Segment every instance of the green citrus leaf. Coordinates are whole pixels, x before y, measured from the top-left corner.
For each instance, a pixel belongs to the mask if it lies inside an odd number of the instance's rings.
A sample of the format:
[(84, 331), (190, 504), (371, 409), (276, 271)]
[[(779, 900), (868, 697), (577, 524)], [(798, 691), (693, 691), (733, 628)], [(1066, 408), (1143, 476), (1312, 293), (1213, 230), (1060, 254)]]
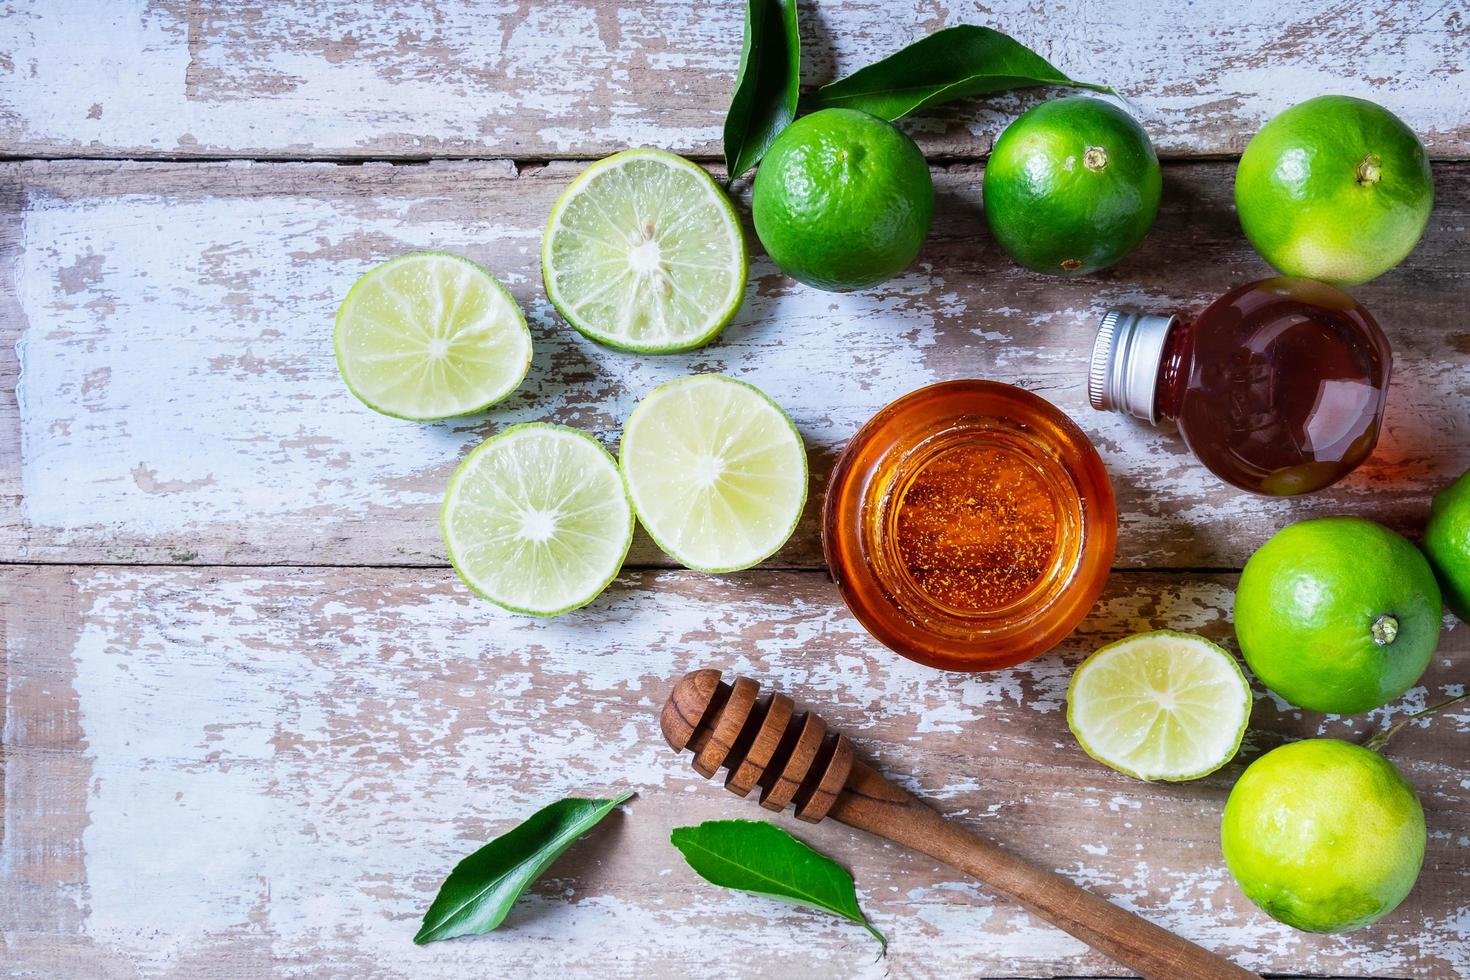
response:
[(451, 871), (429, 909), (413, 942), (421, 944), (468, 935), (487, 933), (500, 925), (517, 897), (573, 842), (634, 793), (630, 791), (611, 799), (566, 798), (548, 805), (505, 834), (499, 836), (464, 859)]
[(673, 828), (670, 839), (694, 871), (707, 881), (720, 886), (776, 898), (810, 908), (826, 911), (861, 925), (886, 948), (886, 937), (869, 923), (858, 904), (852, 876), (837, 863), (770, 823), (747, 820), (706, 821), (698, 826)]
[(983, 26), (961, 25), (940, 30), (851, 75), (822, 87), (814, 96), (812, 109), (839, 107), (859, 109), (892, 121), (921, 109), (978, 95), (1033, 86), (1070, 86), (1112, 93), (1108, 86), (1071, 80), (1039, 55), (1007, 35)]
[(728, 180), (733, 180), (754, 167), (780, 133), (794, 118), (797, 106), (800, 69), (800, 44), (795, 0), (747, 0), (742, 54), (731, 102), (724, 124), (723, 138)]

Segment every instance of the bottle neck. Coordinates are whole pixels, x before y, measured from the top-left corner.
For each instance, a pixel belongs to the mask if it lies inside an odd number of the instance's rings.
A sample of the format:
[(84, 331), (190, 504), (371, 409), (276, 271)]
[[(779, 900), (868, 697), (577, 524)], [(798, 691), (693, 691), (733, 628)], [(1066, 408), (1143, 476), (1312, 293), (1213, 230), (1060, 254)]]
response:
[(1155, 385), (1154, 410), (1156, 418), (1177, 421), (1188, 378), (1188, 365), (1194, 322), (1176, 320), (1167, 331)]
[[(1151, 422), (1157, 422), (1161, 416), (1159, 398), (1166, 351), (1179, 323), (1174, 315), (1151, 315), (1110, 309), (1101, 319), (1094, 345), (1089, 375), (1089, 399), (1094, 408), (1131, 414)], [(1177, 364), (1172, 374), (1178, 376)]]

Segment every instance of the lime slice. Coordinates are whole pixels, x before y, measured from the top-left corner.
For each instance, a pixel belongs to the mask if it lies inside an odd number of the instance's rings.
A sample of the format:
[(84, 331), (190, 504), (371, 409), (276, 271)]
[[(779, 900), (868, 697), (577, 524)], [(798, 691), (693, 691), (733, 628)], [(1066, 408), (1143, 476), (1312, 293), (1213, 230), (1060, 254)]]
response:
[(657, 544), (684, 566), (705, 572), (729, 572), (752, 566), (776, 552), (790, 537), (802, 513), (807, 491), (807, 460), (801, 437), (785, 412), (754, 386), (718, 375), (696, 375), (664, 383), (639, 403), (624, 426), (619, 458), (640, 522)]
[(1184, 781), (1207, 775), (1225, 764), (1237, 753), (1253, 703), (1249, 686), (1234, 657), (1217, 645), (1196, 635), (1164, 630), (1137, 634), (1096, 651), (1075, 670), (1068, 691), (1067, 723), (1083, 749), (1093, 758), (1125, 774), (1146, 780)]
[(333, 335), (339, 370), (350, 391), (371, 409), (397, 418), (426, 421), (477, 412), (506, 397), (520, 384), (531, 366), (532, 341), (523, 315), (508, 291), (486, 271), (462, 257), (441, 253), (411, 253), (381, 264), (364, 274), (353, 286), (339, 309)]
[(589, 338), (620, 349), (649, 353), (687, 350), (708, 343), (730, 321), (743, 299), (747, 270), (745, 246), (736, 214), (727, 197), (702, 168), (674, 154), (650, 148), (617, 153), (588, 167), (571, 184), (553, 208), (542, 244), (542, 270), (548, 297), (568, 322)]
[(541, 616), (555, 615), (588, 604), (615, 578), (632, 541), (633, 515), (621, 475), (611, 456), (590, 436), (570, 428), (542, 423), (517, 425), (484, 442), (465, 459), (450, 481), (440, 516), (441, 529), (450, 560), (467, 585), (482, 596), (510, 610)]

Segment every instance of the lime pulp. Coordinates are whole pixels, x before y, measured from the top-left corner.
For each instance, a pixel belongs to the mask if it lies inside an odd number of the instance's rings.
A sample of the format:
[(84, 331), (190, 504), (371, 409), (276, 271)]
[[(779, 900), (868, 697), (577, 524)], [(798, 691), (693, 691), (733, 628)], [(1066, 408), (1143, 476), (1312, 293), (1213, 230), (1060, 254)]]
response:
[(553, 208), (542, 244), (542, 271), (548, 297), (566, 320), (587, 337), (613, 347), (647, 354), (695, 349), (713, 339), (733, 317), (742, 302), (747, 274), (746, 252), (738, 219), (727, 197), (701, 167), (673, 154), (649, 148), (617, 153), (590, 166), (575, 179)]
[(659, 546), (683, 565), (702, 571), (725, 572), (752, 566), (774, 554), (791, 535), (801, 515), (807, 493), (807, 461), (802, 439), (787, 414), (754, 386), (719, 375), (697, 375), (671, 381), (657, 388), (636, 407), (624, 428), (619, 457), (640, 522)]
[(450, 560), (466, 584), (482, 596), (512, 611), (549, 617), (591, 602), (614, 579), (631, 545), (633, 514), (618, 467), (605, 449), (587, 434), (562, 426), (534, 423), (512, 427), (486, 441), (466, 458), (451, 479), (441, 511), (441, 529)]
[(507, 290), (491, 274), (464, 258), (444, 253), (411, 253), (376, 266), (359, 279), (340, 306), (333, 331), (338, 368), (350, 391), (370, 408), (390, 416), (417, 421), (427, 421), (477, 412), (503, 399), (522, 382), (531, 364), (532, 342), (523, 314)]
[(1210, 641), (1191, 634), (1162, 630), (1137, 634), (1098, 650), (1077, 668), (1069, 685), (1067, 722), (1080, 745), (1092, 757), (1114, 769), (1143, 780), (1181, 781), (1202, 777), (1225, 765), (1237, 752), (1248, 721), (1252, 700), (1249, 685), (1234, 657)]

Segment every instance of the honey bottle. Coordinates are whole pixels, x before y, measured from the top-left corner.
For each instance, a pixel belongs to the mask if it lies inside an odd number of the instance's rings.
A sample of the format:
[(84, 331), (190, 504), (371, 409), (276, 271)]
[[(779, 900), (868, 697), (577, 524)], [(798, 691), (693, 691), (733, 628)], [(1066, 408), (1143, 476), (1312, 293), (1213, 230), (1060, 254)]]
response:
[(1348, 293), (1329, 285), (1301, 278), (1275, 278), (1240, 286), (1224, 294), (1193, 319), (1110, 310), (1101, 319), (1093, 349), (1088, 394), (1094, 409), (1120, 411), (1153, 422), (1173, 420), (1189, 449), (1219, 478), (1240, 489), (1274, 497), (1316, 492), (1342, 479), (1368, 457), (1377, 442), (1384, 412), (1392, 357), (1389, 343), (1371, 314)]

